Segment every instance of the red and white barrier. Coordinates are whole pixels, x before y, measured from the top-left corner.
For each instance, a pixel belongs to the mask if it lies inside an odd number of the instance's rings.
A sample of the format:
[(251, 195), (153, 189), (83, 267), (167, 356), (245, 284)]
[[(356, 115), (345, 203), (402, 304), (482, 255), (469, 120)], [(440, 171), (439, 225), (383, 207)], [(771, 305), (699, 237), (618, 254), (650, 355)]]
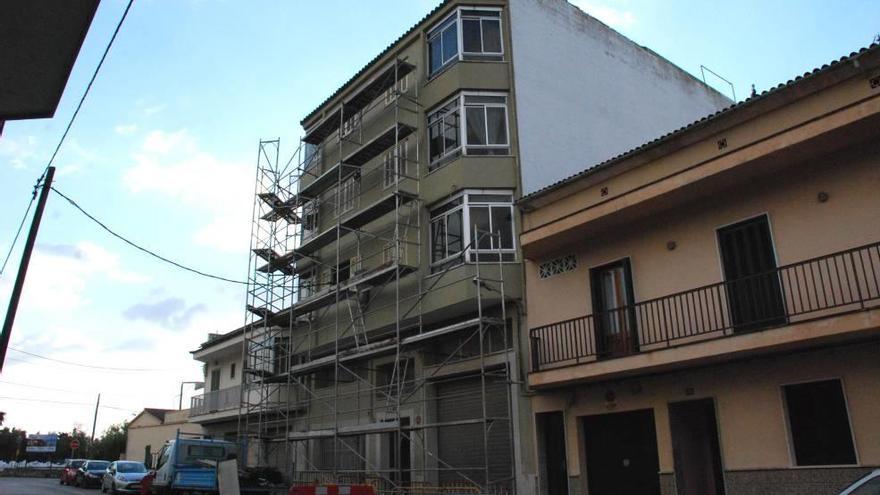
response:
[(313, 485), (301, 485), (299, 486), (292, 486), (289, 490), (288, 495), (375, 495), (375, 490), (373, 486), (367, 485), (323, 485), (319, 486)]

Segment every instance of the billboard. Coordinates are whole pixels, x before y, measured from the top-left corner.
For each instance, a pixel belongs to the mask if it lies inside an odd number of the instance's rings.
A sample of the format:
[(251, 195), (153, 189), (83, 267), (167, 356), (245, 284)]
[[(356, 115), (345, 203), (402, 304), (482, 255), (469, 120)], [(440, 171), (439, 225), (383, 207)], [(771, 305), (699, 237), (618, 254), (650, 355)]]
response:
[(38, 434), (28, 435), (27, 441), (26, 452), (33, 453), (50, 453), (55, 452), (58, 438), (58, 434), (48, 434), (44, 435)]

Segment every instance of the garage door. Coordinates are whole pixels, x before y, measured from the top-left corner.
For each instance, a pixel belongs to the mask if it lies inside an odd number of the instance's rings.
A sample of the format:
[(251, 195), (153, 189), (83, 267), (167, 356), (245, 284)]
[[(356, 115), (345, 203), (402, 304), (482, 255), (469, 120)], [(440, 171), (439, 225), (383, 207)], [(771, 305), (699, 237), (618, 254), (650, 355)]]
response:
[[(468, 478), (482, 485), (485, 477), (484, 467), (485, 463), (482, 423), (440, 427), (437, 432), (438, 442), (438, 457), (456, 469), (440, 464), (440, 482), (464, 481)], [(479, 375), (439, 383), (435, 386), (438, 422), (441, 423), (479, 419), (483, 418), (481, 384)], [(488, 462), (490, 483), (507, 485), (512, 471), (511, 460), (512, 450), (509, 432), (510, 422), (506, 420), (490, 421), (488, 429)], [(486, 418), (508, 418), (508, 388), (504, 381), (497, 378), (486, 377)]]

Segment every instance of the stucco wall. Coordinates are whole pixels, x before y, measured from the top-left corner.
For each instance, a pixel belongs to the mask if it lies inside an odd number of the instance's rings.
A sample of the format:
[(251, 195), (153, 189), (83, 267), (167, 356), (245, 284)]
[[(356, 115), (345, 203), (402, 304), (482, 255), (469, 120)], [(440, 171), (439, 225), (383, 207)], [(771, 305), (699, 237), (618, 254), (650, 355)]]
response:
[[(880, 344), (874, 343), (812, 351), (784, 357), (767, 358), (638, 379), (622, 380), (614, 383), (566, 388), (535, 396), (532, 400), (534, 413), (562, 410), (565, 414), (568, 475), (583, 477), (585, 464), (581, 454), (584, 434), (580, 426), (579, 416), (653, 408), (661, 473), (670, 473), (674, 470), (668, 410), (669, 402), (712, 397), (715, 403), (723, 466), (729, 480), (734, 476), (729, 473), (756, 470), (789, 470), (793, 464), (780, 385), (791, 383), (832, 378), (842, 379), (848, 405), (859, 466), (880, 466), (880, 444), (876, 440), (880, 434), (880, 428), (875, 420), (880, 414), (880, 397), (875, 392), (880, 363), (876, 359)], [(615, 392), (615, 402), (606, 403), (605, 395), (609, 389)]]
[[(577, 270), (544, 279), (539, 278), (538, 265), (544, 259), (527, 261), (526, 268), (529, 327), (534, 327), (592, 313), (589, 285), (589, 268), (629, 256), (632, 266), (634, 298), (637, 302), (722, 281), (720, 258), (716, 242), (716, 228), (763, 213), (768, 215), (779, 265), (785, 265), (880, 240), (880, 226), (875, 217), (880, 208), (880, 146), (872, 144), (856, 147), (844, 153), (817, 157), (811, 161), (799, 163), (772, 179), (753, 181), (731, 188), (722, 194), (692, 202), (674, 211), (664, 212), (638, 224), (627, 224), (612, 230), (613, 237), (586, 238), (576, 246), (560, 246), (559, 254), (577, 253), (578, 264)], [(819, 192), (828, 192), (829, 200), (823, 203), (816, 200)], [(673, 251), (666, 249), (669, 240), (677, 244)]]
[(527, 194), (732, 104), (729, 100), (656, 54), (636, 44), (563, 0), (510, 0), (512, 50), (523, 189)]
[(147, 414), (142, 415), (143, 421), (140, 420), (129, 425), (125, 457), (126, 459), (143, 462), (145, 455), (145, 447), (149, 445), (152, 456), (152, 462), (154, 462), (159, 451), (166, 441), (175, 438), (178, 429), (182, 432), (200, 434), (204, 432), (200, 425), (188, 422), (188, 409), (177, 412), (166, 413), (166, 420), (164, 424), (160, 423), (153, 417)]

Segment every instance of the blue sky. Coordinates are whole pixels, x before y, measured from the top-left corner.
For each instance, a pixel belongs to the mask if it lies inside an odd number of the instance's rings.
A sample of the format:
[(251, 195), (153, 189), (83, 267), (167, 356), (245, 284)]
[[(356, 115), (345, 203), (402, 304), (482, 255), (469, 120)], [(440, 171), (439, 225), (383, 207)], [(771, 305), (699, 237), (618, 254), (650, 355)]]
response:
[[(306, 1), (137, 0), (58, 159), (57, 187), (121, 233), (167, 256), (209, 272), (237, 279), (245, 278), (257, 140), (280, 137), (284, 154), (292, 153), (300, 135), (298, 121), (394, 39), (434, 7), (434, 0)], [(13, 351), (0, 378), (0, 398), (0, 409), (7, 412), (7, 424), (35, 430), (68, 430), (76, 424), (91, 425), (91, 405), (36, 402), (32, 400), (90, 403), (100, 391), (103, 403), (119, 409), (102, 409), (98, 419), (99, 430), (145, 407), (176, 407), (179, 382), (201, 379), (201, 368), (188, 354), (211, 332), (225, 332), (244, 322), (242, 287), (199, 278), (146, 257), (105, 234), (56, 196), (50, 198), (11, 346), (58, 359), (106, 367), (162, 369), (156, 372), (104, 372), (44, 361)], [(699, 77), (701, 63), (734, 82), (738, 98), (746, 97), (753, 83), (759, 92), (869, 44), (880, 31), (880, 4), (874, 1), (820, 1), (658, 2), (650, 0), (578, 0), (574, 4)], [(0, 250), (5, 254), (29, 198), (31, 188), (61, 134), (125, 5), (122, 0), (103, 0), (54, 119), (8, 122), (0, 141)], [(5, 306), (20, 249), (0, 280), (0, 301)]]

